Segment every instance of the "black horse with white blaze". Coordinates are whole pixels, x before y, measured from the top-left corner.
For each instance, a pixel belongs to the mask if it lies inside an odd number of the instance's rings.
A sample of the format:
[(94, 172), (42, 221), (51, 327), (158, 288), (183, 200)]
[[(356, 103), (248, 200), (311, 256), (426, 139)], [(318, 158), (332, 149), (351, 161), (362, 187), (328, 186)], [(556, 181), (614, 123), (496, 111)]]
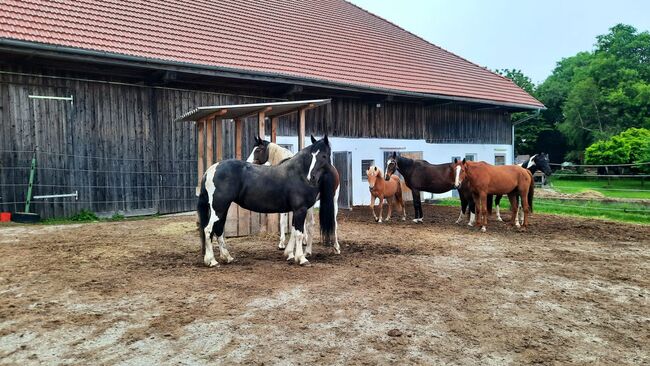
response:
[(268, 213), (278, 213), (293, 212), (292, 226), (295, 231), (295, 261), (303, 265), (308, 263), (302, 250), (305, 217), (309, 208), (319, 199), (321, 203), (319, 213), (321, 232), (326, 241), (334, 232), (334, 188), (335, 180), (331, 172), (331, 149), (327, 136), (305, 148), (289, 159), (276, 166), (256, 165), (238, 160), (226, 160), (215, 164), (208, 168), (202, 180), (197, 209), (199, 218), (202, 253), (205, 265), (214, 266), (218, 264), (214, 256), (211, 239), (216, 235), (220, 248), (220, 258), (228, 264), (233, 260), (229, 253), (225, 243), (224, 228), (229, 207), (233, 202), (244, 208), (255, 212)]

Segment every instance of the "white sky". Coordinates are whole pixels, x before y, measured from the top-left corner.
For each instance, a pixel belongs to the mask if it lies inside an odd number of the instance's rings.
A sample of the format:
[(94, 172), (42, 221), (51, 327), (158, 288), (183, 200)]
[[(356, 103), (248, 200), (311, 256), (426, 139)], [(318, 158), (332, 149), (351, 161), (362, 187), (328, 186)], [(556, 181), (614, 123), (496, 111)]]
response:
[(609, 28), (618, 23), (631, 24), (641, 31), (650, 30), (650, 0), (545, 0), (541, 1), (521, 0), (490, 0), (350, 0), (355, 4), (394, 23), (403, 28), (437, 45), (455, 53), (473, 62), (491, 69), (512, 68), (520, 69), (536, 83), (542, 82), (552, 71), (557, 61), (564, 57), (569, 57), (580, 51), (592, 50), (597, 35), (608, 33)]

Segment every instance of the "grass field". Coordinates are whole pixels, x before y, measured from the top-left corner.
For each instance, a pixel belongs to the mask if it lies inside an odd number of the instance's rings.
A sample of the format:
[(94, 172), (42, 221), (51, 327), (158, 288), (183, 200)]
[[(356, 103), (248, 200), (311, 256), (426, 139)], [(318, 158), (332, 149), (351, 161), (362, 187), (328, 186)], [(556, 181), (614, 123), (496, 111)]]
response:
[[(594, 201), (583, 201), (579, 200), (571, 201), (551, 199), (534, 199), (534, 213), (543, 213), (574, 216), (584, 217), (650, 225), (650, 206), (636, 203), (622, 203), (617, 202), (613, 203)], [(459, 200), (455, 198), (440, 200), (439, 204), (447, 206), (460, 206)], [(506, 196), (501, 200), (501, 212), (509, 211), (510, 206)]]
[(639, 178), (609, 178), (596, 178), (580, 179), (573, 177), (552, 176), (550, 180), (552, 188), (561, 193), (574, 194), (583, 192), (587, 190), (597, 191), (608, 197), (621, 198), (650, 199), (650, 179), (645, 179), (645, 183)]

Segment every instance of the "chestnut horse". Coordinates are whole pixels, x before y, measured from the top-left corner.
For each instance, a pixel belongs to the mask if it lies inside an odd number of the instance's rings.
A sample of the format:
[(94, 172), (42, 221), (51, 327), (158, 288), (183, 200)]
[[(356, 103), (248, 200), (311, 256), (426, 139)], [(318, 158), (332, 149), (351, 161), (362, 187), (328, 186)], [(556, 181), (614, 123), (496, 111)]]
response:
[(516, 165), (510, 165), (496, 166), (483, 162), (475, 162), (463, 160), (461, 163), (456, 163), (454, 167), (456, 173), (455, 186), (457, 189), (466, 179), (469, 183), (469, 188), (476, 206), (477, 216), (477, 220), (481, 225), (481, 231), (486, 231), (487, 219), (488, 214), (487, 209), (487, 198), (488, 194), (500, 195), (507, 195), (510, 201), (512, 213), (512, 224), (518, 227), (520, 226), (517, 217), (517, 196), (521, 196), (521, 201), (524, 214), (523, 227), (528, 226), (528, 220), (529, 212), (532, 208), (532, 198), (534, 189), (532, 175), (528, 170)]
[[(391, 217), (393, 203), (397, 203), (398, 207), (402, 209), (402, 220), (406, 220), (405, 206), (403, 200), (401, 186), (401, 182), (398, 176), (394, 175), (390, 176), (389, 180), (385, 181), (381, 170), (375, 166), (371, 166), (366, 172), (368, 179), (369, 188), (371, 195), (371, 199), (370, 206), (372, 210), (375, 221), (381, 223), (382, 221), (384, 198), (388, 201), (388, 212), (385, 221), (388, 221)], [(374, 204), (377, 197), (380, 201), (380, 206), (379, 219), (375, 213)]]
[(420, 197), (420, 191), (435, 193), (444, 193), (454, 188), (454, 172), (452, 163), (433, 165), (424, 160), (415, 160), (399, 156), (394, 152), (387, 162), (386, 176), (386, 180), (397, 170), (401, 173), (404, 178), (407, 187), (412, 190), (413, 200), (415, 215), (413, 222), (422, 224), (423, 216)]

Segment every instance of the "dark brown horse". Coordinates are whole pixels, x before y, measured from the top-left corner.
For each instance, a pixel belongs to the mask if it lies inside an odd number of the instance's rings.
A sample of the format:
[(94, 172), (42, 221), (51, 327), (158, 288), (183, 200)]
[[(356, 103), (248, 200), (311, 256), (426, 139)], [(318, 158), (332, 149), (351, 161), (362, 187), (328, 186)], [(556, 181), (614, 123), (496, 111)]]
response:
[(386, 175), (387, 180), (397, 170), (401, 173), (408, 188), (412, 190), (415, 217), (412, 222), (421, 223), (423, 219), (423, 215), (421, 205), (420, 191), (435, 193), (444, 193), (454, 188), (454, 183), (455, 175), (452, 163), (433, 165), (424, 160), (415, 160), (399, 156), (394, 152), (387, 162)]
[(529, 212), (532, 208), (532, 200), (534, 187), (531, 173), (520, 166), (514, 165), (494, 166), (484, 162), (473, 162), (464, 160), (454, 165), (454, 169), (458, 172), (455, 181), (456, 188), (466, 180), (469, 180), (469, 188), (476, 206), (478, 221), (481, 225), (481, 231), (486, 231), (487, 219), (488, 214), (487, 209), (487, 198), (488, 194), (500, 195), (508, 195), (511, 205), (513, 225), (519, 227), (519, 223), (517, 219), (517, 197), (520, 196), (524, 214), (523, 227), (528, 226), (528, 220)]

